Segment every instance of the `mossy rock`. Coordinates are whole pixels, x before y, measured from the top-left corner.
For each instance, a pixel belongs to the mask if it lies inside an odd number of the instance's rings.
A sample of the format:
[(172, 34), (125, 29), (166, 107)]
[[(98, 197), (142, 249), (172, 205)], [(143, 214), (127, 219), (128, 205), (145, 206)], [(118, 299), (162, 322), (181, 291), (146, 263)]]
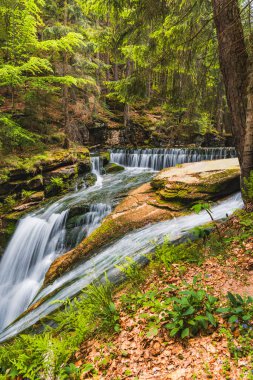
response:
[(109, 164), (110, 160), (110, 152), (100, 152), (100, 154), (99, 154), (103, 162), (103, 166), (107, 166), (105, 165)]
[(114, 163), (108, 163), (110, 164), (106, 165), (104, 169), (105, 169), (105, 173), (107, 174), (111, 174), (121, 172), (125, 170), (125, 168), (124, 167)]
[(84, 180), (85, 185), (88, 187), (94, 186), (96, 182), (97, 178), (95, 174), (93, 173), (89, 173), (85, 175)]

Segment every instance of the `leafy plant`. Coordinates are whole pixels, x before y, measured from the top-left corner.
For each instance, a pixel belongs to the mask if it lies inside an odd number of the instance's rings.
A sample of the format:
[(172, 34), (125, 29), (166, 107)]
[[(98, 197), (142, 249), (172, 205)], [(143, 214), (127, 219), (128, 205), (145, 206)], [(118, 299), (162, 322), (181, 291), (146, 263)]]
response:
[(59, 177), (53, 177), (50, 179), (50, 183), (46, 186), (46, 192), (49, 194), (58, 194), (62, 192), (66, 187), (66, 185), (64, 182), (63, 178)]
[(23, 188), (21, 195), (22, 200), (25, 201), (29, 200), (31, 196), (34, 192), (32, 191), (24, 190)]
[(7, 213), (11, 211), (15, 206), (17, 202), (14, 196), (10, 195), (8, 195), (5, 199), (3, 203), (0, 208), (0, 212)]
[(89, 310), (91, 317), (99, 322), (99, 328), (106, 331), (113, 330), (117, 332), (120, 330), (119, 319), (119, 314), (115, 305), (113, 301), (113, 285), (106, 277), (105, 282), (96, 282), (88, 286), (86, 290), (85, 289), (83, 293), (84, 297), (83, 301), (86, 306)]
[[(168, 317), (170, 321), (165, 326), (170, 332), (170, 336), (179, 336), (183, 339), (188, 337), (197, 335), (201, 331), (207, 331), (211, 326), (216, 328), (217, 322), (214, 314), (217, 303), (217, 299), (211, 295), (206, 293), (206, 291), (201, 289), (194, 289), (194, 287), (190, 287), (187, 289), (179, 292), (178, 295), (171, 299), (172, 305), (171, 310), (168, 311)], [(193, 285), (197, 284), (195, 278)]]
[(209, 215), (211, 220), (214, 224), (220, 238), (221, 239), (222, 237), (221, 232), (218, 225), (215, 221), (212, 214), (211, 208), (209, 203), (197, 203), (191, 207), (191, 210), (198, 214), (202, 211), (205, 210), (208, 214)]
[(241, 295), (228, 292), (227, 296), (228, 304), (227, 306), (218, 309), (217, 312), (222, 314), (224, 318), (228, 320), (229, 323), (233, 325), (236, 324), (250, 324), (251, 326), (251, 322), (253, 317), (253, 297), (249, 296), (243, 297)]

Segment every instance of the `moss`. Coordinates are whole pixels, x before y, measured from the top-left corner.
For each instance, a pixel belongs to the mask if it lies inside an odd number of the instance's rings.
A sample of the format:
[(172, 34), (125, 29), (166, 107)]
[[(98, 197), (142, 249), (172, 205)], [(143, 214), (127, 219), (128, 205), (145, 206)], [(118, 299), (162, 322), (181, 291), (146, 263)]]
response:
[(107, 174), (112, 173), (116, 173), (121, 172), (125, 170), (124, 167), (114, 163), (109, 163), (109, 164), (105, 166), (105, 171)]
[(151, 181), (151, 185), (153, 189), (158, 190), (163, 189), (166, 183), (166, 180), (159, 180), (155, 179)]
[(110, 152), (100, 152), (100, 156), (102, 159), (104, 167), (105, 165), (109, 164), (110, 160)]
[(85, 176), (85, 180), (84, 178), (86, 186), (90, 187), (94, 185), (95, 185), (96, 181), (96, 179), (97, 179), (95, 174), (91, 173), (89, 173)]

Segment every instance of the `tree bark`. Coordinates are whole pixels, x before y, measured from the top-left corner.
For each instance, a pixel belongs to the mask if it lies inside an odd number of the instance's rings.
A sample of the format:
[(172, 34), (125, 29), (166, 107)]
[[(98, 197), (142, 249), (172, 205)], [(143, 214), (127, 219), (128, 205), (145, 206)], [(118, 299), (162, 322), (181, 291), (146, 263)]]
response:
[(244, 135), (246, 121), (247, 99), (248, 63), (248, 57), (246, 49), (239, 7), (237, 0), (212, 0), (214, 13), (214, 19), (217, 31), (219, 50), (219, 56), (221, 69), (223, 76), (228, 104), (232, 117), (232, 132), (234, 136), (236, 148), (239, 156), (239, 159), (241, 166), (243, 161)]
[[(66, 137), (64, 144), (64, 147), (69, 147), (69, 137), (70, 133), (69, 128), (69, 90), (67, 85), (63, 85), (63, 102), (64, 122), (64, 126)], [(64, 18), (63, 22), (65, 27), (67, 26), (68, 20), (68, 0), (64, 0)], [(64, 53), (63, 66), (63, 76), (67, 75), (68, 60), (68, 56), (67, 53)]]
[(249, 199), (249, 194), (246, 187), (245, 181), (250, 175), (253, 169), (253, 77), (251, 73), (249, 61), (244, 36), (239, 5), (237, 0), (212, 0), (214, 14), (214, 18), (217, 31), (220, 64), (225, 86), (227, 99), (232, 118), (232, 132), (235, 139), (235, 143), (239, 158), (241, 169), (241, 185), (246, 205), (253, 205), (253, 199)]

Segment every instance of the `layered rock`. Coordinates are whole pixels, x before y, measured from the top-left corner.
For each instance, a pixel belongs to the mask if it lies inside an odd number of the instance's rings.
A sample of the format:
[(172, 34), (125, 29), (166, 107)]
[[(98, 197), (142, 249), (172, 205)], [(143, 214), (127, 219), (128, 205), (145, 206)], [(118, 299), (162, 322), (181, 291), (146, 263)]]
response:
[(4, 248), (15, 227), (16, 223), (22, 216), (36, 207), (46, 198), (60, 194), (70, 188), (81, 174), (84, 182), (87, 175), (87, 185), (94, 182), (90, 175), (91, 166), (89, 150), (83, 147), (79, 147), (74, 149), (63, 149), (46, 152), (42, 155), (38, 155), (30, 158), (26, 158), (18, 162), (14, 162), (7, 167), (0, 167), (0, 203), (0, 207), (0, 243), (0, 253)]
[(216, 200), (239, 190), (240, 186), (240, 171), (237, 159), (229, 159), (225, 160), (209, 161), (190, 164), (185, 164), (179, 167), (166, 169), (162, 170), (154, 179), (151, 183), (145, 184), (130, 192), (127, 196), (103, 222), (102, 225), (83, 241), (79, 246), (60, 257), (52, 264), (46, 276), (44, 285), (47, 285), (63, 274), (71, 269), (79, 262), (85, 259), (103, 247), (127, 233), (137, 228), (140, 228), (148, 224), (172, 218), (189, 212), (192, 205), (201, 201), (211, 201)]

